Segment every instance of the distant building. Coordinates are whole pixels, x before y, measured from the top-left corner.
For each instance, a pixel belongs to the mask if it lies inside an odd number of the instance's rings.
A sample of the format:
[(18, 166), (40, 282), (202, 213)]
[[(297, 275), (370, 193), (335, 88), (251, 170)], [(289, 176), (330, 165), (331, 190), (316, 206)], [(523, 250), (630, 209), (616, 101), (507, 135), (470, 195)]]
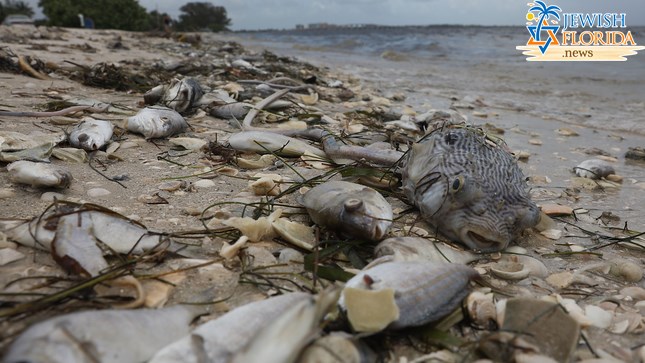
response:
[(296, 30), (304, 30), (305, 28), (306, 27), (302, 24), (297, 24), (295, 27)]

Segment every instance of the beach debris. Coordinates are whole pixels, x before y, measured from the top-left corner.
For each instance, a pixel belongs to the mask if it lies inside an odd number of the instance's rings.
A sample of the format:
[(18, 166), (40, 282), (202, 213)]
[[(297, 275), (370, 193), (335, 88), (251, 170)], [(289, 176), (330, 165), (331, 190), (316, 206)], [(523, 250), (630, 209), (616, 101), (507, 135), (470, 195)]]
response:
[(183, 132), (187, 129), (188, 125), (183, 117), (178, 113), (170, 108), (156, 107), (147, 107), (139, 111), (135, 116), (127, 118), (125, 125), (126, 129), (132, 132), (142, 134), (146, 139), (163, 138), (171, 136)]
[(86, 277), (93, 276), (97, 276), (100, 272), (108, 267), (108, 262), (103, 258), (103, 253), (97, 244), (98, 242), (90, 229), (92, 226), (91, 216), (87, 213), (65, 215), (59, 218), (54, 239), (51, 245), (52, 256), (56, 262), (68, 272)]
[(235, 162), (239, 167), (247, 169), (260, 169), (268, 167), (273, 165), (279, 159), (275, 155), (269, 154), (263, 155), (255, 155), (255, 157), (249, 157), (245, 158), (239, 157), (235, 158)]
[[(247, 304), (239, 307), (213, 320), (207, 322), (199, 326), (189, 334), (158, 351), (149, 361), (149, 363), (160, 363), (184, 361), (190, 361), (199, 362), (201, 357), (207, 362), (226, 362), (231, 361), (232, 357), (246, 347), (250, 345), (262, 329), (269, 326), (276, 320), (282, 320), (286, 314), (288, 320), (295, 319), (305, 311), (309, 312), (313, 296), (306, 293), (290, 293)], [(276, 340), (286, 340), (290, 338), (267, 338), (263, 336), (260, 341), (254, 344), (281, 344)], [(290, 333), (287, 329), (277, 336)], [(291, 322), (280, 321), (280, 324), (287, 325)]]
[(0, 248), (0, 266), (3, 266), (12, 263), (12, 262), (20, 260), (26, 256), (22, 253), (12, 248), (6, 247), (4, 248)]
[(271, 224), (280, 217), (283, 209), (277, 208), (271, 215), (255, 219), (248, 217), (232, 217), (221, 221), (224, 225), (238, 229), (243, 235), (248, 237), (251, 242), (257, 242), (265, 240), (270, 240), (276, 236), (275, 232)]
[(349, 280), (342, 291), (339, 306), (347, 315), (349, 321), (355, 331), (375, 333), (386, 328), (397, 329), (421, 325), (438, 320), (458, 308), (462, 300), (469, 294), (469, 282), (479, 275), (474, 269), (460, 264), (407, 261), (405, 262), (385, 262), (366, 268)]
[(298, 157), (304, 155), (305, 152), (309, 152), (317, 156), (322, 157), (326, 156), (325, 152), (303, 141), (275, 133), (258, 131), (245, 131), (232, 134), (228, 141), (232, 148), (239, 151), (249, 152), (253, 152), (261, 154), (267, 154), (274, 153), (281, 156), (287, 156)]
[(180, 113), (188, 111), (200, 100), (204, 93), (201, 87), (197, 81), (191, 78), (185, 78), (183, 79), (174, 79), (168, 84), (155, 87), (144, 94), (144, 101), (146, 105), (151, 105), (160, 104), (172, 109)]
[(69, 136), (69, 141), (72, 146), (77, 148), (81, 148), (88, 151), (92, 151), (102, 149), (112, 137), (114, 125), (109, 121), (99, 120), (89, 117), (85, 117), (80, 123), (73, 128)]
[(503, 250), (515, 236), (527, 228), (534, 227), (539, 221), (540, 212), (536, 205), (531, 201), (524, 175), (511, 154), (507, 152), (502, 144), (497, 144), (475, 129), (457, 128), (434, 132), (420, 142), (412, 145), (409, 155), (402, 168), (402, 178), (403, 190), (408, 199), (418, 207), (423, 218), (437, 227), (440, 232), (452, 240), (463, 243), (470, 248), (487, 252)]
[(301, 363), (315, 362), (324, 363), (351, 363), (374, 362), (378, 360), (376, 353), (366, 344), (359, 339), (344, 332), (333, 332), (317, 339), (303, 351), (298, 361)]
[(34, 133), (26, 134), (10, 131), (0, 131), (0, 161), (9, 162), (22, 160), (33, 161), (41, 161), (48, 162), (53, 148), (59, 143), (66, 139), (65, 134), (61, 133), (46, 134), (40, 133)]
[(460, 250), (440, 241), (418, 237), (393, 237), (384, 240), (375, 247), (374, 253), (376, 257), (389, 256), (393, 256), (393, 261), (419, 261), (442, 262), (447, 262), (465, 265), (477, 259), (477, 256), (471, 252)]
[(493, 293), (485, 293), (481, 291), (474, 291), (470, 293), (466, 299), (466, 309), (471, 320), (477, 326), (484, 329), (491, 329), (497, 321), (497, 310)]
[(197, 138), (185, 137), (175, 137), (177, 138), (172, 138), (168, 140), (171, 144), (179, 146), (187, 150), (199, 150), (209, 143), (205, 140)]
[[(150, 233), (144, 226), (117, 213), (93, 204), (78, 204), (60, 201), (47, 208), (43, 214), (27, 221), (3, 221), (0, 225), (0, 231), (4, 232), (8, 239), (29, 247), (51, 251), (61, 216), (66, 215), (82, 218), (84, 229), (91, 232), (95, 239), (108, 246), (113, 251), (123, 254), (133, 253), (138, 254), (158, 247), (165, 239), (161, 236)], [(89, 218), (81, 215), (88, 214)], [(61, 227), (65, 224), (61, 223)]]
[(617, 259), (609, 262), (609, 273), (615, 276), (621, 277), (623, 279), (628, 282), (638, 282), (642, 279), (644, 274), (643, 269), (640, 265), (630, 261), (622, 259)]
[(540, 210), (548, 216), (559, 216), (572, 215), (573, 213), (573, 208), (568, 206), (557, 204), (544, 204), (540, 205)]
[(89, 159), (87, 152), (85, 150), (76, 148), (63, 148), (57, 147), (52, 150), (52, 156), (60, 160), (68, 162), (83, 163), (87, 162)]
[(645, 148), (641, 147), (628, 147), (628, 151), (625, 154), (625, 159), (645, 161)]
[(280, 186), (283, 181), (283, 177), (278, 174), (267, 174), (259, 173), (252, 176), (259, 179), (250, 181), (249, 180), (249, 185), (254, 194), (260, 196), (275, 196), (279, 195), (282, 191)]
[[(528, 298), (511, 298), (506, 301), (503, 320), (503, 324), (500, 329), (503, 333), (496, 333), (502, 335), (507, 335), (502, 343), (503, 349), (497, 344), (486, 347), (479, 346), (490, 359), (501, 361), (512, 361), (512, 355), (522, 353), (522, 346), (530, 346), (538, 350), (532, 353), (543, 354), (559, 362), (569, 362), (577, 346), (580, 332), (580, 325), (556, 303), (548, 301)], [(502, 358), (499, 354), (510, 354), (511, 357)]]
[(314, 223), (327, 228), (356, 238), (379, 241), (387, 234), (392, 222), (393, 215), (391, 206), (380, 193), (368, 187), (353, 183), (342, 181), (328, 181), (318, 185), (307, 192), (301, 200)]
[(530, 270), (521, 263), (513, 261), (499, 261), (492, 265), (490, 268), (491, 273), (495, 276), (502, 279), (507, 280), (521, 280), (526, 278), (530, 275)]
[(611, 174), (615, 174), (615, 170), (612, 165), (607, 162), (603, 160), (597, 159), (590, 159), (582, 162), (575, 167), (574, 166), (574, 171), (577, 176), (590, 179), (599, 179), (604, 178)]
[(278, 235), (286, 241), (296, 246), (310, 251), (313, 250), (316, 239), (315, 233), (315, 229), (297, 222), (290, 221), (285, 218), (277, 218), (272, 224), (272, 226), (277, 235)]
[(73, 178), (70, 172), (61, 167), (54, 166), (50, 164), (29, 161), (23, 160), (12, 162), (7, 167), (10, 180), (15, 183), (30, 185), (34, 187), (66, 188), (70, 185)]
[(556, 131), (559, 135), (564, 136), (579, 136), (579, 134), (575, 131), (569, 128), (558, 128), (560, 129), (556, 129)]
[(202, 309), (188, 306), (176, 306), (162, 309), (114, 310), (84, 311), (55, 317), (33, 325), (21, 334), (11, 345), (3, 361), (7, 363), (36, 362), (68, 363), (73, 362), (133, 363), (146, 361), (162, 348), (188, 334), (190, 330), (190, 323), (194, 317), (200, 314)]

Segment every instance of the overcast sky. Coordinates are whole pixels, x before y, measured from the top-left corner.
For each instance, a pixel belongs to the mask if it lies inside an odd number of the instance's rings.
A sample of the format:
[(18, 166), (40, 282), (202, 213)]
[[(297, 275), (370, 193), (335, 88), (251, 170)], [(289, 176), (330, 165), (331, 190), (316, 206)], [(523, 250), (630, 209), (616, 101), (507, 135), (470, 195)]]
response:
[[(292, 28), (297, 24), (324, 22), (337, 24), (370, 23), (393, 25), (460, 24), (495, 25), (524, 25), (528, 0), (299, 0), (218, 0), (208, 2), (225, 7), (232, 22), (232, 29)], [(564, 12), (623, 12), (627, 14), (626, 21), (628, 26), (645, 25), (645, 0), (619, 0), (607, 1), (571, 0), (546, 0), (547, 5), (555, 4), (561, 7)], [(179, 18), (179, 8), (189, 0), (139, 0), (140, 4), (150, 10), (156, 10), (169, 13), (173, 18)], [(35, 8), (39, 0), (26, 0)]]

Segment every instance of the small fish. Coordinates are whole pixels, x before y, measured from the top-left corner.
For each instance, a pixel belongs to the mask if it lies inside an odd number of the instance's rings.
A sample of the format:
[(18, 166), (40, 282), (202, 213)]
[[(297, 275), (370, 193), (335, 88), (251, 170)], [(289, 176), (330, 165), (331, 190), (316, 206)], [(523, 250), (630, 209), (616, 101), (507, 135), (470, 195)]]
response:
[(70, 172), (60, 167), (56, 167), (50, 164), (34, 162), (23, 160), (12, 162), (7, 167), (10, 180), (15, 183), (30, 185), (36, 187), (66, 188), (70, 185), (73, 178)]
[(574, 171), (577, 176), (590, 179), (599, 179), (604, 178), (611, 174), (615, 174), (615, 169), (611, 164), (606, 161), (598, 159), (590, 159), (582, 162), (574, 168)]
[(170, 108), (156, 107), (146, 107), (138, 112), (135, 116), (127, 118), (125, 128), (132, 132), (142, 134), (146, 139), (161, 138), (172, 136), (186, 130), (188, 125), (183, 117), (178, 113)]
[(341, 310), (346, 311), (351, 324), (356, 331), (376, 332), (386, 328), (397, 329), (421, 325), (441, 319), (459, 306), (461, 302), (469, 293), (468, 287), (471, 280), (479, 275), (475, 270), (465, 265), (446, 263), (418, 262), (408, 261), (404, 262), (386, 262), (367, 267), (347, 282), (338, 303)]
[(301, 156), (307, 151), (315, 155), (323, 158), (326, 156), (325, 152), (303, 141), (275, 133), (258, 131), (244, 131), (231, 135), (228, 141), (231, 147), (236, 150), (248, 152), (254, 152), (262, 154), (266, 154), (273, 152), (278, 155), (287, 156)]
[(376, 257), (388, 256), (392, 256), (395, 261), (418, 261), (441, 262), (450, 262), (464, 265), (477, 259), (476, 255), (469, 251), (459, 250), (443, 242), (430, 240), (419, 237), (394, 237), (381, 241), (375, 248), (374, 252)]
[(81, 122), (73, 128), (69, 136), (69, 142), (74, 147), (81, 148), (88, 151), (98, 150), (104, 147), (111, 138), (113, 134), (114, 125), (110, 121), (98, 120), (86, 116)]
[(392, 223), (393, 213), (390, 205), (380, 193), (366, 186), (343, 181), (328, 181), (317, 186), (308, 191), (302, 199), (302, 203), (306, 208), (310, 216), (315, 223), (331, 230), (335, 230), (354, 237), (376, 241), (382, 239), (387, 233)]
[(238, 353), (246, 346), (250, 344), (257, 333), (280, 317), (292, 307), (297, 306), (312, 299), (312, 295), (305, 293), (291, 293), (248, 304), (237, 308), (216, 319), (205, 323), (199, 326), (188, 335), (161, 349), (148, 363), (200, 362), (204, 361), (214, 363), (231, 361), (231, 357)]
[(154, 88), (144, 94), (144, 102), (148, 105), (161, 104), (179, 112), (183, 113), (189, 110), (200, 100), (204, 93), (198, 82), (191, 78), (185, 78), (181, 80), (173, 79), (169, 85), (161, 85)]
[(113, 363), (134, 363), (145, 362), (156, 352), (189, 333), (191, 320), (202, 312), (202, 309), (185, 306), (175, 306), (161, 309), (114, 310), (85, 311), (55, 317), (31, 326), (15, 339), (4, 358), (3, 363), (86, 363), (90, 362)]

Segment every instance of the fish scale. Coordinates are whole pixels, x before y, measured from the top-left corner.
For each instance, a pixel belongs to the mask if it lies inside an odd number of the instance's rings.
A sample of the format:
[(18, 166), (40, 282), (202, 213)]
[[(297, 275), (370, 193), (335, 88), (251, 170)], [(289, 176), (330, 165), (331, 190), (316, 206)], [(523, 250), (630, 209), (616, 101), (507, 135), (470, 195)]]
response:
[(402, 169), (403, 187), (406, 196), (420, 209), (422, 217), (435, 226), (438, 230), (451, 239), (461, 242), (474, 249), (485, 251), (495, 251), (503, 249), (524, 229), (535, 226), (539, 219), (539, 209), (530, 199), (525, 178), (514, 158), (502, 145), (491, 143), (481, 131), (474, 128), (464, 127), (437, 131), (413, 146)]

